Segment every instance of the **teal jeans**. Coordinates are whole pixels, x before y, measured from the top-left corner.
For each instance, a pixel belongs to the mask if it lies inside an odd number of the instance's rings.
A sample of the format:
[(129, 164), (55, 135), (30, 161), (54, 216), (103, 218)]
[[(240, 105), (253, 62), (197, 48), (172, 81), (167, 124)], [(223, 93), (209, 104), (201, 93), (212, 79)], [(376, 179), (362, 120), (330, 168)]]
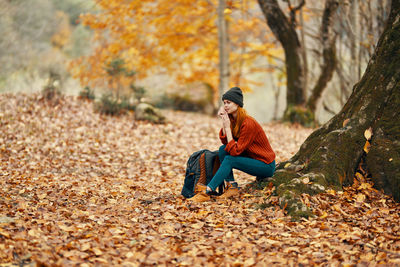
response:
[(236, 169), (242, 171), (251, 175), (264, 178), (265, 177), (272, 177), (274, 173), (275, 169), (275, 160), (269, 164), (252, 158), (239, 156), (232, 156), (228, 154), (225, 150), (226, 145), (222, 145), (219, 149), (219, 158), (221, 163), (220, 167), (208, 185), (214, 192), (219, 185), (221, 185), (224, 181), (233, 182), (234, 180), (232, 169)]

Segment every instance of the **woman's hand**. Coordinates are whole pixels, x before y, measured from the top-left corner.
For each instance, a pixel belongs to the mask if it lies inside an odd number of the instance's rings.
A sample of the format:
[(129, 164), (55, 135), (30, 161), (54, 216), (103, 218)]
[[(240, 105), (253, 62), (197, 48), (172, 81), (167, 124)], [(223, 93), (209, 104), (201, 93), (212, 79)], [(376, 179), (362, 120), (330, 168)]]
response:
[(230, 129), (230, 120), (228, 115), (224, 108), (225, 107), (221, 107), (218, 112), (218, 116), (221, 118), (224, 130), (226, 130)]
[(230, 122), (229, 116), (224, 107), (221, 107), (218, 112), (218, 116), (221, 118), (222, 124), (223, 134), (226, 135), (228, 143), (232, 138), (231, 125), (231, 120)]
[(227, 113), (226, 112), (224, 108), (224, 106), (221, 106), (218, 111), (218, 115), (221, 119), (223, 115)]
[(230, 130), (230, 125), (231, 123), (229, 117), (227, 113), (226, 113), (221, 117), (222, 119), (223, 127), (224, 127), (226, 131)]

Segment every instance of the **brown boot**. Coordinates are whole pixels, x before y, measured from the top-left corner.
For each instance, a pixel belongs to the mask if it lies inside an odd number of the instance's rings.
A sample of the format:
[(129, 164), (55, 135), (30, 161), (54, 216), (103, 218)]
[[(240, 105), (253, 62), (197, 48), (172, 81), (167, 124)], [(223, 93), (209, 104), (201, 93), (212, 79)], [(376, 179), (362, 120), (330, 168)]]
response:
[(204, 192), (200, 192), (198, 193), (194, 196), (193, 197), (188, 199), (189, 201), (198, 202), (203, 202), (210, 201), (211, 199), (211, 197), (205, 193)]
[(224, 199), (234, 196), (238, 196), (239, 194), (239, 189), (236, 182), (235, 184), (236, 184), (235, 186), (230, 183), (228, 183), (228, 184), (225, 191), (224, 192), (219, 198), (223, 198)]
[(200, 192), (206, 193), (206, 188), (207, 186), (203, 184), (199, 183), (197, 183), (195, 187), (194, 193), (196, 193), (196, 194)]

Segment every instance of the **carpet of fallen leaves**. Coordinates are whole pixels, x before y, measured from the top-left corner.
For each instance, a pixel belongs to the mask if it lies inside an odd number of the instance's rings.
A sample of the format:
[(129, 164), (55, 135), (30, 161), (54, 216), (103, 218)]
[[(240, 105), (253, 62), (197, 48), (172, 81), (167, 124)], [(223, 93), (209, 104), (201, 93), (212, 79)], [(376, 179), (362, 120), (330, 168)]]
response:
[[(46, 265), (71, 266), (136, 266), (140, 265), (189, 266), (221, 266), (314, 265), (349, 266), (400, 265), (399, 205), (372, 188), (369, 183), (358, 183), (340, 192), (330, 190), (318, 196), (303, 195), (304, 202), (315, 210), (316, 218), (293, 222), (277, 204), (277, 197), (272, 194), (273, 188), (253, 189), (249, 184), (255, 178), (235, 171), (236, 178), (242, 188), (241, 196), (228, 200), (217, 199), (204, 203), (195, 203), (185, 200), (180, 196), (187, 159), (192, 152), (205, 148), (216, 150), (220, 145), (217, 136), (220, 124), (217, 119), (194, 113), (164, 111), (169, 121), (166, 125), (155, 125), (144, 122), (134, 122), (132, 113), (116, 118), (94, 113), (91, 103), (71, 97), (63, 97), (57, 103), (47, 102), (38, 95), (8, 94), (0, 96), (0, 266)], [(283, 124), (271, 123), (263, 126), (276, 152), (278, 162), (291, 157), (312, 130)]]

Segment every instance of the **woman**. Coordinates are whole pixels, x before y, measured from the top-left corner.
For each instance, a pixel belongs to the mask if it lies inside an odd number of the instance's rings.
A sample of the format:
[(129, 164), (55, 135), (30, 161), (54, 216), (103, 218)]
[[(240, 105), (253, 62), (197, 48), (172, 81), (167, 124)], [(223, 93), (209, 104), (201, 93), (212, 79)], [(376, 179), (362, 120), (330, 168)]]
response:
[(259, 123), (253, 118), (247, 114), (243, 107), (243, 95), (240, 87), (233, 87), (223, 95), (222, 99), (225, 104), (220, 109), (218, 114), (222, 121), (222, 128), (219, 134), (221, 140), (223, 144), (219, 150), (219, 155), (221, 166), (207, 186), (206, 191), (207, 195), (213, 195), (220, 184), (227, 182), (227, 189), (221, 197), (228, 197), (238, 193), (238, 184), (234, 181), (232, 169), (237, 169), (259, 178), (270, 177), (274, 174), (275, 168), (275, 154), (271, 147), (266, 135)]

